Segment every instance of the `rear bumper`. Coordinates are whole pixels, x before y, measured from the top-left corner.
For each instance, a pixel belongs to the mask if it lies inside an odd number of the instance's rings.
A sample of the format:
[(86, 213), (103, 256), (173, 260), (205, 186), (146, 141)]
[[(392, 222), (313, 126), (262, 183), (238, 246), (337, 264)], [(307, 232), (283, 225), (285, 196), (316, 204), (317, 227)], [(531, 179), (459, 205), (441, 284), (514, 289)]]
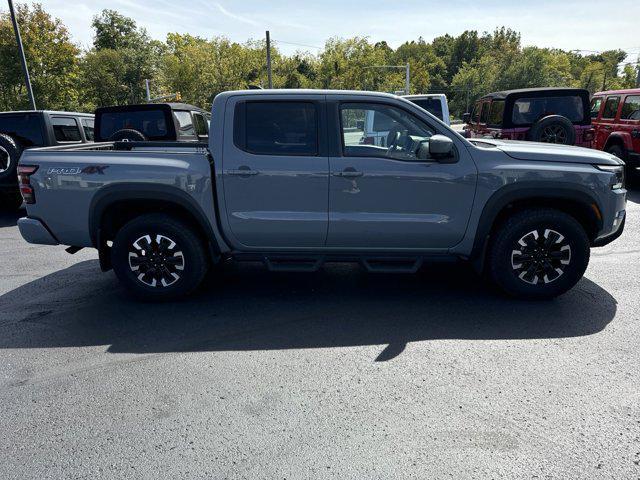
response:
[(59, 243), (44, 224), (40, 220), (27, 217), (23, 217), (18, 220), (18, 224), (19, 230), (22, 236), (28, 243), (50, 245), (58, 245)]

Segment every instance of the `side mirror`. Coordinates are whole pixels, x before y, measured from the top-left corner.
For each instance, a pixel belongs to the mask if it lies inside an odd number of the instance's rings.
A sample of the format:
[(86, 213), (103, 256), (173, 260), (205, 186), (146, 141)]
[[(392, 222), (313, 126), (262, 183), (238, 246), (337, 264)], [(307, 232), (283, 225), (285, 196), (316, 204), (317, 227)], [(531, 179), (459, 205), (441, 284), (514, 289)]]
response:
[(454, 143), (449, 137), (437, 134), (430, 137), (428, 143), (429, 155), (433, 159), (442, 163), (451, 163), (450, 160), (455, 161), (454, 148)]
[(464, 123), (470, 123), (471, 118), (471, 114), (469, 113), (464, 113), (462, 118)]
[(364, 131), (364, 128), (365, 124), (364, 120), (358, 120), (356, 123), (356, 129)]

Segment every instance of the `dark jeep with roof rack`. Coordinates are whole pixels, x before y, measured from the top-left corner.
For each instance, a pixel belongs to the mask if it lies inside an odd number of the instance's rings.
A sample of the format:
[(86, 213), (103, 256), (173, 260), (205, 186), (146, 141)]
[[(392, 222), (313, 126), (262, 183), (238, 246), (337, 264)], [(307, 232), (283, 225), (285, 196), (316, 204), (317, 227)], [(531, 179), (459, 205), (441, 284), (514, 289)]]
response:
[(100, 142), (109, 141), (184, 141), (188, 142), (199, 141), (207, 141), (210, 121), (210, 113), (198, 107), (182, 103), (154, 103), (150, 104), (143, 104), (102, 107), (95, 110), (96, 124), (96, 141)]
[(590, 147), (593, 136), (590, 117), (590, 99), (588, 90), (572, 88), (529, 88), (496, 92), (485, 95), (476, 102), (472, 113), (465, 113), (464, 120), (467, 124), (464, 128), (467, 137), (487, 137), (510, 140), (523, 140)]

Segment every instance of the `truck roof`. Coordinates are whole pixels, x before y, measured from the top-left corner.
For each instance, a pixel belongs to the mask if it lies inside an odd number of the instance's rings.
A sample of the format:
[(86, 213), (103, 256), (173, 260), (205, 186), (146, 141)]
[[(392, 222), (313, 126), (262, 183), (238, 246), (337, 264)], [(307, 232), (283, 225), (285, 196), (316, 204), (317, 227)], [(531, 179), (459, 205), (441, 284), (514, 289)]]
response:
[(48, 110), (21, 110), (17, 111), (12, 111), (0, 112), (0, 115), (22, 114), (35, 113), (41, 113), (56, 114), (65, 115), (84, 116), (93, 117), (94, 115), (93, 113), (77, 112), (62, 111)]
[(399, 96), (387, 93), (370, 91), (350, 90), (311, 89), (266, 89), (258, 90), (255, 89), (251, 90), (244, 90), (226, 91), (219, 94), (218, 96), (225, 96), (248, 95), (254, 96), (271, 95), (297, 95), (301, 94), (308, 95), (332, 95), (355, 96), (365, 96), (369, 97), (374, 96), (386, 98), (401, 98)]

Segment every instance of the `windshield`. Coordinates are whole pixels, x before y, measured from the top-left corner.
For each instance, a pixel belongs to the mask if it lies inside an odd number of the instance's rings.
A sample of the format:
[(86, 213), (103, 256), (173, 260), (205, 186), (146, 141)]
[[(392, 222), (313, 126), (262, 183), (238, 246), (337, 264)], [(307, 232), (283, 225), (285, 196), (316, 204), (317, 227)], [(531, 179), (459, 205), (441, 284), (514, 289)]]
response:
[(161, 110), (142, 110), (138, 111), (108, 112), (101, 113), (100, 130), (100, 137), (105, 140), (109, 139), (117, 130), (130, 129), (136, 130), (144, 134), (148, 139), (161, 139), (167, 136), (167, 127), (165, 117), (165, 113)]

